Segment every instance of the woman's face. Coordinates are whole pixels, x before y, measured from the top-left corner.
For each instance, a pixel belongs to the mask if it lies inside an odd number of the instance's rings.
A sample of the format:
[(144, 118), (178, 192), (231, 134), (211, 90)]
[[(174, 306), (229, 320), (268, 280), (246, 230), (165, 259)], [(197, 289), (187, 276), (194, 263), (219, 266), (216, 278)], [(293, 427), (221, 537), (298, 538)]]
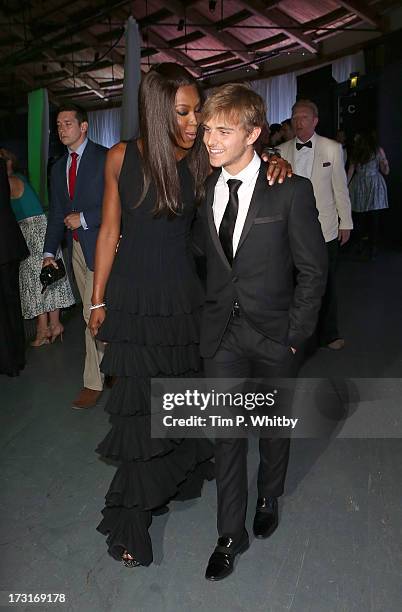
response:
[(201, 102), (197, 88), (193, 85), (186, 85), (178, 88), (175, 99), (175, 109), (179, 131), (176, 144), (181, 148), (190, 150), (192, 147), (196, 138), (198, 126), (200, 122)]

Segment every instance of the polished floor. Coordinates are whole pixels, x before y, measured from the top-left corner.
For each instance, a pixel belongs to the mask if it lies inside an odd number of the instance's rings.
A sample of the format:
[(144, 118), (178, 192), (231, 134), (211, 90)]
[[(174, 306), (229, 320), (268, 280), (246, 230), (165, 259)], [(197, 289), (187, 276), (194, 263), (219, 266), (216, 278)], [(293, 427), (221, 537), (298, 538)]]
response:
[[(154, 519), (151, 529), (155, 561), (149, 568), (126, 569), (107, 555), (104, 538), (96, 530), (104, 495), (115, 469), (98, 459), (93, 450), (109, 428), (104, 410), (105, 396), (94, 410), (72, 411), (70, 402), (80, 387), (83, 358), (83, 326), (78, 306), (65, 319), (65, 342), (27, 351), (28, 365), (20, 378), (0, 377), (0, 459), (1, 463), (0, 604), (4, 604), (7, 593), (65, 593), (66, 604), (22, 606), (18, 610), (55, 609), (84, 612), (286, 612), (400, 612), (402, 599), (402, 526), (401, 513), (402, 441), (396, 437), (350, 439), (330, 434), (324, 439), (299, 439), (293, 441), (286, 491), (280, 506), (280, 527), (268, 541), (252, 541), (250, 549), (240, 558), (233, 575), (221, 583), (208, 583), (204, 578), (205, 565), (215, 543), (215, 482), (206, 483), (201, 499), (186, 503), (172, 502), (170, 513)], [(402, 252), (385, 252), (372, 262), (360, 262), (345, 258), (339, 268), (340, 318), (347, 345), (343, 351), (335, 352), (321, 349), (306, 363), (301, 374), (306, 377), (349, 378), (399, 378), (402, 371)], [(252, 442), (249, 455), (249, 525), (250, 529), (255, 499), (257, 452)]]

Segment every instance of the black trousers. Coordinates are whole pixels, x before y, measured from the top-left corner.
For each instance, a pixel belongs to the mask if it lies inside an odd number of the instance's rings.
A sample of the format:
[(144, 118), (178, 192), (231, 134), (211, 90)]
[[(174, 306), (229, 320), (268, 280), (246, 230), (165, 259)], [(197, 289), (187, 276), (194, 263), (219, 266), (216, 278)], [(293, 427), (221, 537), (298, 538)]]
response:
[(20, 302), (19, 281), (19, 261), (15, 261), (0, 265), (0, 373), (5, 374), (16, 374), (25, 366), (25, 338), (23, 321)]
[[(290, 348), (268, 339), (251, 327), (244, 316), (232, 318), (224, 335), (221, 345), (214, 357), (204, 360), (205, 374), (207, 378), (282, 378), (296, 376), (298, 361)], [(247, 479), (247, 439), (216, 438), (215, 443), (215, 460), (218, 508), (217, 525), (219, 536), (230, 536), (234, 541), (239, 541), (245, 530), (248, 486)], [(260, 461), (258, 473), (258, 497), (274, 496), (279, 497), (283, 492), (289, 457), (290, 440), (283, 438), (260, 438), (259, 443)]]
[(320, 345), (326, 345), (340, 337), (338, 326), (337, 292), (336, 285), (336, 276), (339, 248), (339, 241), (336, 239), (326, 243), (328, 255), (328, 273), (326, 289), (322, 300), (317, 329), (318, 341)]

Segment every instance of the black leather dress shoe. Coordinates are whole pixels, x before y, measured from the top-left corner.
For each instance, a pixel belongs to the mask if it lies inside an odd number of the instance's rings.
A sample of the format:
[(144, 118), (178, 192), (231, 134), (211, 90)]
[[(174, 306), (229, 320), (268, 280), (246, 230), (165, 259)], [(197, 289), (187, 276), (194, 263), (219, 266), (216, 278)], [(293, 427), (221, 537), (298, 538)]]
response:
[(246, 551), (249, 546), (249, 539), (246, 531), (239, 545), (235, 545), (231, 537), (224, 536), (219, 538), (215, 549), (209, 560), (205, 575), (206, 579), (213, 581), (216, 581), (224, 579), (232, 573), (234, 568), (234, 563), (236, 556)]
[(278, 525), (278, 503), (276, 497), (271, 497), (263, 498), (265, 497), (257, 499), (257, 505), (256, 512), (253, 524), (253, 531), (256, 538), (267, 538), (275, 531)]

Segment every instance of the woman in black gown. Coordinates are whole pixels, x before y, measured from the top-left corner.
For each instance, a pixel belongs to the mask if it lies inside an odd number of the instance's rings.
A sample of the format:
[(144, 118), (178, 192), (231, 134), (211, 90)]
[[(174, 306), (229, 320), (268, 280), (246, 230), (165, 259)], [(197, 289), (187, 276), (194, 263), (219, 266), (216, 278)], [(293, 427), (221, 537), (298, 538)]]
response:
[(161, 64), (149, 72), (142, 80), (139, 99), (141, 139), (127, 143), (120, 143), (109, 151), (105, 171), (105, 189), (102, 224), (97, 242), (92, 310), (89, 326), (93, 334), (107, 343), (101, 368), (103, 373), (117, 377), (105, 410), (110, 413), (112, 428), (97, 450), (103, 457), (119, 461), (120, 465), (106, 495), (106, 506), (98, 530), (106, 535), (110, 555), (129, 566), (148, 565), (152, 562), (152, 547), (148, 531), (153, 515), (171, 499), (188, 499), (200, 496), (203, 480), (212, 478), (212, 444), (207, 440), (165, 440), (150, 438), (150, 377), (193, 377), (199, 370), (198, 339), (200, 311), (203, 300), (202, 288), (195, 272), (189, 245), (189, 235), (197, 204), (203, 196), (203, 186), (210, 169), (201, 134), (197, 135), (203, 94), (193, 77), (184, 69), (174, 64)]
[[(97, 450), (103, 457), (119, 461), (120, 465), (107, 493), (103, 520), (97, 529), (106, 535), (110, 554), (127, 565), (149, 565), (152, 561), (152, 548), (148, 531), (154, 511), (172, 499), (186, 499), (199, 496), (204, 478), (212, 478), (212, 444), (207, 440), (161, 440), (150, 437), (150, 377), (195, 376), (199, 369), (198, 342), (199, 320), (203, 294), (199, 279), (195, 273), (189, 245), (189, 234), (196, 207), (196, 197), (201, 195), (203, 182), (210, 168), (201, 141), (197, 139), (198, 115), (201, 108), (201, 94), (189, 73), (174, 64), (165, 64), (150, 72), (143, 80), (140, 91), (140, 110), (141, 140), (117, 144), (108, 154), (103, 217), (96, 251), (93, 305), (107, 302), (107, 316), (103, 307), (93, 309), (89, 325), (94, 334), (102, 323), (98, 337), (107, 343), (102, 369), (104, 373), (117, 377), (105, 410), (110, 413), (112, 428)], [(115, 256), (121, 225), (122, 236)]]

